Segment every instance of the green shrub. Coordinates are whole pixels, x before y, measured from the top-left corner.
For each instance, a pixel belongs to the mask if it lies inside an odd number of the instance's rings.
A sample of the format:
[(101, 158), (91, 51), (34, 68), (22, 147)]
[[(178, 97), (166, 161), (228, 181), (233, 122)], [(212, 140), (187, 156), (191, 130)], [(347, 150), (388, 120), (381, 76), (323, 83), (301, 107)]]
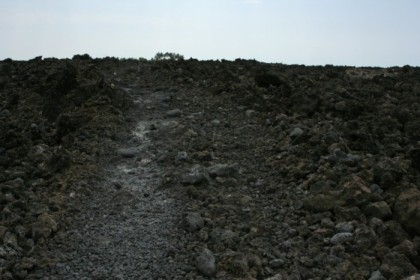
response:
[(165, 52), (167, 53), (158, 52), (152, 60), (157, 61), (169, 60), (174, 61), (180, 61), (184, 60), (184, 57), (182, 55), (175, 53)]

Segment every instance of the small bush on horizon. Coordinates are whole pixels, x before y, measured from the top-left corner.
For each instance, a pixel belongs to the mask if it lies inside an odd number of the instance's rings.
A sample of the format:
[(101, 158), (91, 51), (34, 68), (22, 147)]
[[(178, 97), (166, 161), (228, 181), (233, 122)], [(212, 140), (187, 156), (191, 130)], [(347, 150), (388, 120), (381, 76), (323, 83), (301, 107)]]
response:
[(77, 54), (72, 57), (72, 60), (91, 60), (92, 58), (89, 54), (85, 53), (86, 54)]
[(180, 61), (184, 60), (184, 56), (176, 53), (166, 52), (167, 53), (158, 52), (152, 59), (152, 61), (162, 61), (166, 60), (175, 61)]

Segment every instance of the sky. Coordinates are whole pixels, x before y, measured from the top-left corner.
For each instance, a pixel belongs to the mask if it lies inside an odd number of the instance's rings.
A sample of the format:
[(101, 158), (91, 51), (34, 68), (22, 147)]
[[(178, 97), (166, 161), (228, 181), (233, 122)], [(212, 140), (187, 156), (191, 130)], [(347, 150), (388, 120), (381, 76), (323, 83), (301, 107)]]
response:
[(88, 54), (93, 57), (113, 56), (123, 58), (151, 58), (158, 52), (176, 52), (187, 58), (193, 57), (201, 60), (216, 59), (232, 60), (239, 58), (285, 64), (375, 66), (381, 67), (411, 65), (420, 67), (420, 0), (117, 0), (0, 0), (0, 59), (11, 58), (17, 60), (26, 60), (38, 56), (64, 58), (70, 58), (75, 54)]

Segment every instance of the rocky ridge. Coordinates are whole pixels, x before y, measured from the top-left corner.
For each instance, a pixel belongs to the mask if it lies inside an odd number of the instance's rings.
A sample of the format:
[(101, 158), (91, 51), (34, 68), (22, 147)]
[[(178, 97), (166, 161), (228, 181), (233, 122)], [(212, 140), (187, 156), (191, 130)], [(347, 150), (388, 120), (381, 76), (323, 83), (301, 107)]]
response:
[[(25, 62), (2, 61), (1, 66), (2, 118), (8, 126), (4, 128), (2, 159), (4, 171), (1, 175), (2, 193), (2, 218), (0, 266), (3, 277), (58, 277), (57, 266), (77, 258), (77, 254), (94, 250), (88, 246), (71, 257), (65, 252), (60, 260), (50, 261), (49, 253), (75, 247), (75, 240), (63, 241), (62, 234), (82, 227), (74, 216), (82, 217), (105, 211), (81, 206), (82, 201), (101, 201), (101, 186), (118, 193), (120, 187), (126, 195), (121, 195), (123, 202), (159, 207), (160, 195), (177, 203), (170, 205), (168, 224), (176, 225), (165, 244), (176, 244), (158, 264), (160, 271), (147, 266), (138, 270), (139, 275), (132, 276), (105, 270), (98, 272), (95, 277), (119, 277), (130, 279), (155, 272), (153, 277), (167, 279), (196, 279), (210, 277), (221, 279), (400, 279), (416, 275), (419, 267), (420, 225), (419, 181), (420, 145), (419, 69), (407, 66), (400, 68), (311, 67), (260, 63), (253, 61), (147, 61), (107, 59), (94, 60), (75, 57), (72, 61), (40, 60)], [(99, 161), (110, 167), (110, 161), (131, 160), (148, 158), (155, 166), (149, 170), (140, 164), (133, 172), (143, 179), (159, 167), (158, 179), (151, 192), (127, 188), (126, 184), (105, 184), (96, 176)], [(153, 157), (134, 155), (142, 142), (123, 148), (133, 129), (144, 119), (151, 145), (146, 149)], [(19, 208), (19, 219), (13, 221), (11, 211), (14, 200), (49, 206), (36, 213), (36, 207)], [(34, 140), (28, 130), (21, 134), (23, 126), (35, 130), (42, 122), (47, 127), (46, 132)], [(55, 208), (48, 204), (54, 195), (61, 195), (63, 203)], [(122, 213), (117, 211), (117, 219), (110, 219), (111, 225), (124, 225)], [(36, 170), (27, 171), (29, 160), (40, 162)], [(35, 185), (43, 176), (49, 181), (46, 188)], [(134, 103), (141, 98), (145, 102), (140, 113)], [(44, 159), (49, 148), (58, 160)], [(42, 165), (49, 175), (36, 175)], [(128, 220), (141, 214), (128, 211)], [(93, 261), (93, 266), (99, 269), (103, 263)], [(116, 177), (104, 174), (105, 182)], [(23, 112), (28, 120), (16, 117)], [(43, 191), (37, 198), (30, 194)], [(141, 194), (141, 201), (131, 198)], [(147, 208), (135, 207), (140, 213)], [(53, 92), (62, 92), (58, 99)], [(79, 279), (74, 274), (67, 279)], [(152, 246), (145, 254), (152, 254)], [(49, 88), (56, 89), (47, 94)]]

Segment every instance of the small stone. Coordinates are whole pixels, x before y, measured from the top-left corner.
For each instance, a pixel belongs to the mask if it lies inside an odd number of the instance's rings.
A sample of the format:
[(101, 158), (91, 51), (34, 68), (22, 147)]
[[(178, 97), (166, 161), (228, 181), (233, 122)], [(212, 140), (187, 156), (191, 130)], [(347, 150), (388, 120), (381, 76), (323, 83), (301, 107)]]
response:
[(383, 261), (380, 268), (381, 273), (388, 279), (402, 279), (408, 275), (414, 275), (417, 271), (416, 267), (413, 266), (407, 257), (399, 253), (395, 252), (391, 252), (384, 256)]
[(196, 266), (199, 272), (203, 274), (204, 276), (211, 277), (215, 275), (216, 271), (216, 265), (215, 258), (213, 254), (209, 249), (206, 249), (196, 257)]
[(321, 221), (321, 226), (327, 228), (333, 228), (334, 226), (334, 225), (333, 221), (329, 218), (323, 218)]
[(335, 216), (336, 220), (356, 220), (361, 218), (363, 219), (362, 213), (361, 213), (360, 209), (356, 206), (352, 207), (337, 207), (334, 209), (335, 213)]
[(213, 153), (209, 151), (205, 150), (206, 151), (201, 151), (194, 154), (193, 157), (198, 160), (201, 161), (210, 161), (214, 159)]
[(415, 188), (408, 190), (404, 192), (398, 197), (394, 206), (394, 211), (398, 219), (403, 226), (407, 229), (417, 234), (420, 234), (420, 191)]
[(344, 183), (341, 191), (339, 195), (337, 195), (337, 199), (343, 200), (347, 205), (355, 206), (364, 205), (368, 203), (371, 198), (371, 191), (363, 179), (355, 175), (351, 175), (346, 183)]
[(341, 163), (342, 162), (348, 166), (353, 167), (357, 165), (357, 164), (360, 160), (360, 156), (351, 154), (347, 154), (345, 158), (341, 159)]
[(210, 238), (213, 243), (223, 243), (228, 241), (235, 240), (238, 238), (238, 234), (234, 232), (229, 229), (226, 229), (214, 228), (210, 234)]
[(382, 189), (379, 185), (375, 184), (373, 184), (370, 187), (370, 191), (371, 189), (372, 193), (376, 193), (380, 194), (384, 192), (383, 191)]
[(236, 177), (239, 172), (239, 168), (237, 165), (217, 164), (208, 168), (208, 169), (210, 176), (215, 177)]
[(232, 265), (232, 270), (241, 273), (246, 273), (249, 269), (248, 260), (244, 254), (240, 253), (238, 253), (233, 257), (231, 265)]
[(332, 209), (336, 206), (337, 201), (333, 196), (329, 195), (321, 194), (317, 194), (304, 199), (303, 203), (305, 208), (312, 211), (317, 212), (321, 212), (328, 211)]
[(341, 101), (337, 102), (334, 106), (335, 110), (342, 112), (346, 110), (347, 105), (345, 101)]
[(176, 157), (177, 160), (180, 161), (186, 161), (188, 160), (188, 156), (187, 152), (183, 151), (180, 152), (179, 151)]
[(381, 273), (379, 270), (375, 270), (377, 271), (372, 272), (369, 279), (367, 280), (386, 280), (386, 279)]
[(281, 268), (284, 264), (285, 263), (284, 260), (280, 259), (273, 259), (275, 260), (271, 260), (269, 263), (269, 266), (274, 269), (279, 268)]
[(36, 222), (32, 224), (32, 237), (34, 240), (38, 240), (40, 238), (46, 238), (50, 236), (51, 234), (57, 230), (58, 225), (57, 223), (52, 216), (46, 213), (42, 213), (38, 218)]
[(0, 241), (1, 241), (3, 237), (7, 230), (7, 228), (1, 225), (0, 226)]
[(251, 117), (255, 115), (256, 114), (255, 110), (253, 110), (249, 109), (251, 110), (246, 110), (245, 114), (247, 117)]
[(19, 249), (17, 238), (18, 237), (14, 234), (10, 232), (6, 232), (5, 236), (3, 238), (3, 242), (6, 246), (14, 249), (17, 250)]
[(290, 132), (289, 136), (292, 138), (296, 138), (302, 136), (304, 132), (301, 128), (297, 127), (295, 128)]
[(11, 114), (9, 110), (5, 109), (1, 111), (0, 112), (0, 118), (3, 117), (9, 117)]
[(391, 209), (388, 204), (384, 201), (380, 201), (378, 202), (371, 203), (366, 207), (365, 211), (366, 215), (375, 217), (381, 219), (383, 219), (391, 216), (392, 214)]
[(400, 223), (399, 223), (394, 220), (391, 220), (387, 222), (380, 228), (379, 229), (379, 234), (381, 238), (381, 239), (387, 246), (392, 247), (396, 246), (408, 238), (407, 234), (402, 227)]
[(393, 250), (402, 254), (403, 254), (409, 258), (415, 257), (417, 254), (417, 252), (415, 246), (412, 242), (408, 240), (404, 240), (399, 244), (394, 247)]
[(420, 274), (415, 274), (413, 275), (403, 279), (404, 280), (420, 280)]
[(199, 230), (204, 227), (204, 221), (199, 213), (195, 212), (191, 212), (186, 215), (184, 219), (184, 227), (187, 231), (192, 232)]
[(209, 236), (208, 237), (208, 232), (203, 229), (201, 229), (197, 234), (198, 241), (199, 239), (202, 242), (206, 242), (208, 240)]
[(265, 280), (282, 280), (284, 279), (281, 274), (277, 274), (273, 276), (268, 278), (265, 278)]
[(335, 245), (344, 243), (353, 239), (353, 234), (351, 233), (345, 232), (341, 232), (343, 233), (338, 233), (331, 237), (330, 242), (330, 243)]
[(189, 173), (185, 175), (182, 179), (182, 183), (185, 184), (191, 184), (193, 185), (207, 183), (210, 181), (210, 177), (207, 170), (202, 166), (200, 165), (196, 165), (194, 166), (193, 166)]
[(340, 223), (339, 223), (335, 226), (337, 233), (352, 233), (354, 232), (354, 228), (352, 224), (348, 222), (342, 222)]
[(166, 114), (167, 117), (178, 117), (182, 116), (183, 112), (179, 109), (172, 109), (174, 110), (167, 111)]
[(138, 149), (136, 148), (120, 148), (122, 149), (118, 149), (118, 153), (121, 157), (126, 158), (131, 158), (135, 157), (138, 152)]
[(221, 123), (220, 120), (216, 119), (215, 119), (211, 121), (211, 124), (215, 125), (219, 125)]
[(258, 272), (262, 267), (262, 262), (259, 256), (258, 256), (254, 254), (249, 254), (247, 255), (248, 265), (249, 267), (256, 268)]
[(379, 229), (383, 227), (384, 224), (382, 220), (374, 217), (372, 217), (369, 222), (369, 225), (373, 230), (378, 231), (379, 231)]

